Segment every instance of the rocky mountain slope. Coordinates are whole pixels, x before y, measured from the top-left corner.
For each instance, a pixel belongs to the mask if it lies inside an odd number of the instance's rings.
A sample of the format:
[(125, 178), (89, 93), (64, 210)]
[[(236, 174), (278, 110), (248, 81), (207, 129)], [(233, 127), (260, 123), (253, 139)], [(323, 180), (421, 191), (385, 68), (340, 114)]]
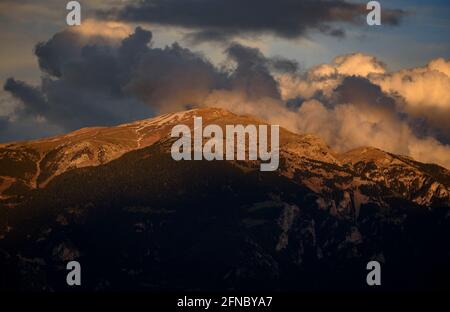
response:
[(376, 260), (383, 264), (383, 288), (390, 290), (440, 289), (449, 276), (450, 245), (449, 180), (450, 174), (447, 169), (367, 147), (339, 154), (330, 149), (320, 138), (280, 130), (280, 168), (273, 172), (260, 172), (257, 163), (250, 161), (174, 161), (169, 154), (173, 139), (168, 136), (174, 124), (187, 124), (192, 128), (193, 116), (203, 116), (203, 124), (260, 124), (264, 122), (250, 116), (241, 116), (219, 109), (196, 109), (110, 128), (88, 128), (63, 136), (35, 141), (2, 145), (0, 167), (3, 182), (0, 206), (0, 289), (65, 290), (65, 262), (79, 260), (86, 275), (83, 280), (83, 290), (159, 290), (212, 289), (321, 290), (365, 290), (366, 262)]
[(0, 145), (0, 179), (1, 183), (0, 190), (2, 198), (23, 193), (31, 189), (43, 187), (56, 176), (72, 169), (103, 164), (119, 157), (129, 151), (150, 145), (170, 132), (171, 127), (178, 122), (183, 114), (167, 114), (156, 118), (113, 127), (104, 127), (84, 128), (68, 134), (34, 141), (4, 144)]

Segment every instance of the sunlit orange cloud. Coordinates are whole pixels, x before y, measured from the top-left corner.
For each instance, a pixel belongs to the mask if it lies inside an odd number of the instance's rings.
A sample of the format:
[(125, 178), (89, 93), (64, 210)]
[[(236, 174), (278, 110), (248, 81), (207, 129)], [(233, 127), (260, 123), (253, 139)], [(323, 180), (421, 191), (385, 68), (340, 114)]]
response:
[(133, 28), (129, 24), (113, 21), (100, 21), (92, 19), (85, 19), (80, 26), (71, 27), (69, 29), (77, 32), (83, 35), (88, 37), (99, 36), (105, 37), (111, 39), (120, 39), (124, 38), (128, 36), (133, 32)]

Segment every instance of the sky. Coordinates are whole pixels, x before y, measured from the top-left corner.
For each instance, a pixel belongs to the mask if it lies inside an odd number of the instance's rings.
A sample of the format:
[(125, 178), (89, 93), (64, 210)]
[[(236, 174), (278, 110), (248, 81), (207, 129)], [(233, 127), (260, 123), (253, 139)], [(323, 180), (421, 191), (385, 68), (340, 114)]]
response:
[(354, 0), (141, 0), (102, 0), (80, 1), (82, 12), (82, 26), (66, 26), (66, 0), (0, 0), (0, 81), (3, 87), (0, 93), (0, 142), (31, 139), (68, 132), (85, 126), (112, 125), (196, 106), (219, 106), (242, 113), (252, 113), (297, 132), (312, 132), (322, 137), (336, 150), (343, 151), (363, 145), (368, 145), (450, 167), (450, 101), (448, 92), (450, 85), (450, 3), (442, 0), (427, 1), (405, 0), (379, 1), (382, 8), (382, 26), (369, 26), (366, 22), (366, 1)]

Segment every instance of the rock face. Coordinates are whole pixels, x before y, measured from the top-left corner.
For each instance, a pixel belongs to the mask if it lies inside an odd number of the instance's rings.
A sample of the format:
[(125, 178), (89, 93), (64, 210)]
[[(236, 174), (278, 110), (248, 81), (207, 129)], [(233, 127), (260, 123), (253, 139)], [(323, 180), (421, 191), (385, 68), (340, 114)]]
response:
[(425, 286), (437, 290), (448, 279), (450, 252), (450, 173), (447, 169), (369, 147), (360, 148), (341, 154), (334, 152), (321, 139), (311, 135), (299, 135), (280, 128), (280, 168), (273, 172), (260, 172), (256, 161), (174, 161), (170, 155), (172, 126), (185, 123), (192, 128), (194, 115), (203, 117), (203, 124), (265, 124), (261, 120), (248, 116), (239, 116), (221, 109), (196, 109), (109, 128), (86, 128), (66, 135), (35, 141), (0, 145), (0, 263), (1, 289), (65, 290), (65, 262), (78, 259), (89, 272), (82, 285), (86, 289), (124, 290), (231, 289), (306, 290), (365, 290), (366, 263), (375, 259), (383, 265), (383, 288), (395, 290), (418, 290)]

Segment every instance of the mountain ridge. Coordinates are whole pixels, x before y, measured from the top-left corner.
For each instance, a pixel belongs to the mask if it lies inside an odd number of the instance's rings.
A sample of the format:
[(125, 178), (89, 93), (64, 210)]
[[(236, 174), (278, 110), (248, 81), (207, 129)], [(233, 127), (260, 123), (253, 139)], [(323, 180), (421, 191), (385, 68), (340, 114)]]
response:
[[(170, 131), (174, 125), (182, 123), (192, 126), (194, 116), (202, 116), (204, 125), (215, 123), (220, 125), (231, 124), (268, 124), (252, 116), (235, 114), (226, 110), (217, 108), (201, 108), (174, 113), (170, 113), (155, 117), (111, 127), (95, 127), (83, 128), (64, 135), (23, 142), (0, 144), (0, 198), (19, 196), (33, 189), (44, 187), (55, 177), (69, 170), (91, 166), (98, 166), (114, 160), (131, 151), (147, 147), (160, 140), (170, 138)], [(361, 147), (342, 153), (335, 152), (320, 138), (311, 134), (296, 134), (280, 127), (280, 144), (282, 165), (279, 174), (292, 178), (300, 172), (307, 172), (310, 178), (303, 178), (301, 183), (320, 193), (326, 188), (323, 181), (349, 178), (354, 175), (352, 189), (358, 189), (359, 179), (376, 183), (396, 191), (400, 196), (424, 205), (429, 205), (435, 200), (450, 203), (450, 171), (437, 165), (420, 163), (407, 157), (393, 154), (371, 147)], [(344, 190), (349, 188), (342, 183), (333, 183), (333, 188)], [(252, 162), (239, 162), (247, 166)]]

